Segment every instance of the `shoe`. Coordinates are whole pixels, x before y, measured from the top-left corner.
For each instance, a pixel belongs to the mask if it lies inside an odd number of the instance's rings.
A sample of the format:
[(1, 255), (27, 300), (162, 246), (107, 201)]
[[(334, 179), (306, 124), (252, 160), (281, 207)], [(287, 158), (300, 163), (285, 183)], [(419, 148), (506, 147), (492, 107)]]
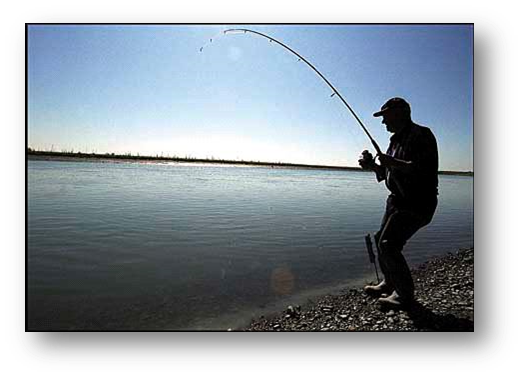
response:
[(389, 295), (393, 290), (387, 285), (385, 281), (383, 281), (377, 285), (368, 285), (364, 287), (364, 292), (369, 295), (372, 296), (378, 297), (383, 294), (385, 294)]
[(392, 294), (384, 298), (379, 298), (377, 302), (382, 306), (384, 307), (395, 308), (402, 308), (407, 307), (411, 302), (412, 304), (412, 299), (407, 299), (400, 297), (398, 293), (395, 291), (393, 291)]

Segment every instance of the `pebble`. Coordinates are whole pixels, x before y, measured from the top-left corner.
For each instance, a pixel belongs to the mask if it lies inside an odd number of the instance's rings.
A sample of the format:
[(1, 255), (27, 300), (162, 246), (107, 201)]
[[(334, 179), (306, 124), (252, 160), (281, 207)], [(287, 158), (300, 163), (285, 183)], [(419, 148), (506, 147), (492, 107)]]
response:
[(412, 271), (416, 289), (416, 297), (419, 307), (410, 312), (401, 310), (395, 311), (380, 312), (375, 301), (364, 294), (362, 288), (349, 288), (336, 295), (325, 296), (318, 302), (309, 301), (303, 310), (298, 306), (290, 305), (278, 315), (267, 318), (261, 317), (251, 323), (247, 330), (262, 331), (278, 331), (282, 330), (311, 331), (315, 330), (328, 331), (378, 331), (382, 330), (405, 331), (450, 331), (474, 331), (473, 315), (474, 307), (474, 269), (473, 248), (430, 260)]

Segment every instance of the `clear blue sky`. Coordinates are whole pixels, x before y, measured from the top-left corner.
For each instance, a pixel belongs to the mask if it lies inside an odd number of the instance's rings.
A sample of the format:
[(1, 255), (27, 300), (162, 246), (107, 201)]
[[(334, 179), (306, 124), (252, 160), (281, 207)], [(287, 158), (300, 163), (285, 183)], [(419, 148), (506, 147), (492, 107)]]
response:
[[(329, 98), (332, 92), (312, 70), (278, 45), (253, 35), (222, 35), (223, 30), (234, 25), (212, 26), (58, 26), (29, 26), (28, 43), (28, 140), (31, 148), (43, 149), (168, 155), (281, 162), (355, 166), (362, 149), (373, 149), (356, 122), (337, 97)], [(441, 170), (472, 170), (473, 94), (473, 26), (384, 26), (364, 25), (342, 26), (312, 26), (240, 25), (268, 34), (292, 47), (309, 60), (330, 80), (353, 108), (383, 149), (387, 146), (390, 135), (372, 114), (390, 97), (401, 96), (411, 103), (413, 120), (432, 129), (438, 140)]]

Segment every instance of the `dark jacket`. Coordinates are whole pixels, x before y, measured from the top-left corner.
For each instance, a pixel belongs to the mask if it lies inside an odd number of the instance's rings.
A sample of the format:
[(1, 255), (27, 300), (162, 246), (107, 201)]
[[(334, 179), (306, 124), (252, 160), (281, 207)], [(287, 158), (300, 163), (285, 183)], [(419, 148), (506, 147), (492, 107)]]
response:
[(434, 211), (438, 193), (438, 152), (436, 139), (429, 128), (412, 123), (391, 136), (387, 154), (399, 159), (412, 162), (412, 170), (406, 172), (395, 169), (380, 169), (377, 173), (378, 181), (386, 180), (387, 187), (391, 192), (391, 199), (395, 206), (418, 212)]

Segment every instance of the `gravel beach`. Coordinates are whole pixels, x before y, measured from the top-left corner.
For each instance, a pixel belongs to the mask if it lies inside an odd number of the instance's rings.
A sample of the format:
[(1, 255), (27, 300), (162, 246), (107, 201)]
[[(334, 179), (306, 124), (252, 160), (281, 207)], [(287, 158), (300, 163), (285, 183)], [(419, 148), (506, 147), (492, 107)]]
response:
[(336, 295), (328, 295), (301, 307), (290, 304), (284, 311), (271, 317), (261, 317), (252, 321), (245, 330), (250, 331), (474, 331), (474, 248), (450, 253), (444, 257), (436, 258), (412, 270), (413, 277), (416, 287), (416, 302), (406, 310), (393, 310), (382, 308), (376, 303), (377, 299), (367, 296), (362, 289), (347, 289)]

